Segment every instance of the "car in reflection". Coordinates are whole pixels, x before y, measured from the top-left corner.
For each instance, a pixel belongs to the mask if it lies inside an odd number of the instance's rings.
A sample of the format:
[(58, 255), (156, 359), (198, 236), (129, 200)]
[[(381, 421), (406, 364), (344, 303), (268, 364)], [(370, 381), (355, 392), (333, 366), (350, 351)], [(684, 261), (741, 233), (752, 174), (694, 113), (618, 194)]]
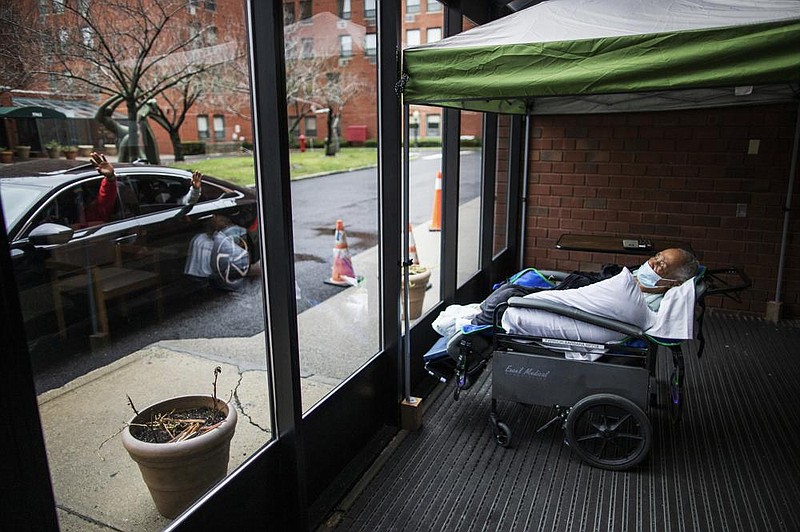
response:
[[(210, 176), (204, 176), (199, 201), (188, 205), (180, 203), (191, 185), (191, 172), (170, 167), (132, 164), (115, 164), (117, 179), (117, 200), (106, 222), (85, 224), (84, 208), (97, 196), (102, 177), (90, 163), (42, 159), (12, 165), (0, 170), (0, 197), (29, 345), (33, 348), (39, 340), (47, 338), (50, 344), (73, 336), (107, 338), (115, 317), (136, 315), (141, 310), (163, 315), (165, 302), (179, 302), (198, 288), (197, 280), (183, 273), (193, 244), (199, 235), (211, 235), (221, 219), (240, 230), (233, 246), (206, 246), (199, 256), (206, 260), (216, 260), (214, 272), (226, 275), (219, 267), (231, 268), (230, 283), (241, 282), (250, 265), (259, 261), (256, 191)], [(238, 262), (234, 261), (230, 250), (236, 250)], [(232, 259), (226, 263), (220, 257)]]

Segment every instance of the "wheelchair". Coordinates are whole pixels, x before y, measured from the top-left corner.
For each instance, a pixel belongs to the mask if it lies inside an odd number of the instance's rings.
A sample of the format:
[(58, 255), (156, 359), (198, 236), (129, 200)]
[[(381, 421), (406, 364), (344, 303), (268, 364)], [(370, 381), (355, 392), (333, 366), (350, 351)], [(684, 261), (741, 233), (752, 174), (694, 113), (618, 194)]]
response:
[[(495, 308), (493, 326), (467, 326), (450, 338), (443, 352), (442, 344), (425, 355), (425, 369), (444, 382), (452, 372), (455, 377), (454, 399), (472, 386), (491, 361), (492, 392), (490, 420), (496, 444), (510, 448), (513, 438), (511, 427), (501, 419), (497, 407), (499, 400), (554, 408), (554, 417), (538, 429), (537, 434), (557, 423), (565, 430), (565, 442), (583, 461), (595, 467), (610, 470), (627, 470), (639, 464), (646, 458), (652, 445), (653, 433), (648, 411), (657, 405), (657, 357), (662, 349), (671, 352), (672, 368), (668, 381), (668, 409), (672, 423), (679, 423), (682, 414), (685, 382), (684, 341), (677, 342), (652, 337), (635, 325), (593, 314), (559, 303), (533, 298), (513, 297)], [(542, 336), (507, 334), (499, 325), (501, 314), (509, 307), (543, 310), (620, 333), (625, 337), (622, 341), (599, 343)], [(713, 270), (702, 269), (695, 279), (695, 328), (698, 345), (696, 355), (701, 358), (705, 345), (702, 326), (707, 296), (720, 295), (738, 299), (738, 292), (751, 285), (743, 271), (733, 267)], [(561, 272), (540, 272), (557, 282), (566, 276)]]

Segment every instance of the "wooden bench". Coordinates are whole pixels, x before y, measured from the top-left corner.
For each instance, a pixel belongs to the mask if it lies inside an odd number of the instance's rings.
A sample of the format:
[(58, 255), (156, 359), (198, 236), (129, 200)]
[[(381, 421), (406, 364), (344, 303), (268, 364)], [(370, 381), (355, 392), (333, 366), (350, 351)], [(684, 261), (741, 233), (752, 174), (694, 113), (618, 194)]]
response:
[(83, 260), (75, 260), (76, 256), (82, 253), (78, 250), (71, 250), (67, 253), (55, 253), (48, 263), (51, 273), (54, 303), (60, 336), (66, 339), (66, 319), (64, 314), (62, 294), (86, 294), (90, 301), (93, 326), (92, 338), (105, 339), (109, 336), (108, 307), (109, 301), (118, 300), (124, 305), (126, 296), (149, 289), (153, 291), (153, 299), (159, 318), (162, 314), (161, 287), (158, 253), (141, 246), (126, 244), (114, 244), (110, 261), (106, 262), (102, 260), (103, 252), (92, 247), (90, 258), (84, 249)]

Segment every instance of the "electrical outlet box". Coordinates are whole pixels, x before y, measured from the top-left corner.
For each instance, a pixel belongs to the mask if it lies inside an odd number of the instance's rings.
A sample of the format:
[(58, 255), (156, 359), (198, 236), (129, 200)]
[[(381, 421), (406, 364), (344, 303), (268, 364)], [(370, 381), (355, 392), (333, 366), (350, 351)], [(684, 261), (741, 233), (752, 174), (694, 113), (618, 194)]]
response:
[(760, 140), (758, 139), (752, 139), (749, 141), (748, 150), (748, 155), (751, 155), (758, 154), (760, 145)]
[(746, 217), (747, 213), (747, 204), (743, 203), (738, 203), (736, 207), (736, 217), (738, 218), (742, 218)]

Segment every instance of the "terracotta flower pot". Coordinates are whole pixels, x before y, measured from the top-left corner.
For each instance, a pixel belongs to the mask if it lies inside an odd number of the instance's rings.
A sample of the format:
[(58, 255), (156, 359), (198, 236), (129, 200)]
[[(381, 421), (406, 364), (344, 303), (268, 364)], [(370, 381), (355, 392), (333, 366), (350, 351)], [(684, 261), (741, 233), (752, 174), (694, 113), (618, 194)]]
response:
[(63, 150), (66, 159), (71, 160), (75, 160), (77, 157), (77, 150)]
[[(150, 443), (139, 440), (132, 435), (129, 426), (123, 431), (122, 442), (132, 459), (136, 461), (153, 500), (160, 514), (168, 518), (175, 518), (211, 487), (226, 476), (228, 464), (230, 443), (235, 430), (237, 419), (236, 409), (218, 398), (216, 407), (227, 416), (219, 427), (208, 432), (184, 441), (172, 443)], [(213, 399), (209, 396), (194, 395), (176, 397), (151, 405), (132, 418), (129, 424), (148, 422), (154, 413), (213, 406)]]
[(29, 158), (31, 150), (31, 146), (21, 145), (15, 147), (15, 151), (18, 158), (22, 160)]
[(93, 150), (93, 146), (91, 145), (79, 145), (78, 147), (78, 151), (77, 156), (80, 157), (90, 157), (91, 153)]
[(12, 151), (4, 151), (0, 152), (0, 163), (9, 164), (9, 163), (13, 163), (14, 152)]
[(431, 275), (430, 269), (426, 269), (418, 273), (413, 273), (413, 269), (409, 274), (409, 320), (418, 319), (422, 313), (424, 298), (427, 285)]

